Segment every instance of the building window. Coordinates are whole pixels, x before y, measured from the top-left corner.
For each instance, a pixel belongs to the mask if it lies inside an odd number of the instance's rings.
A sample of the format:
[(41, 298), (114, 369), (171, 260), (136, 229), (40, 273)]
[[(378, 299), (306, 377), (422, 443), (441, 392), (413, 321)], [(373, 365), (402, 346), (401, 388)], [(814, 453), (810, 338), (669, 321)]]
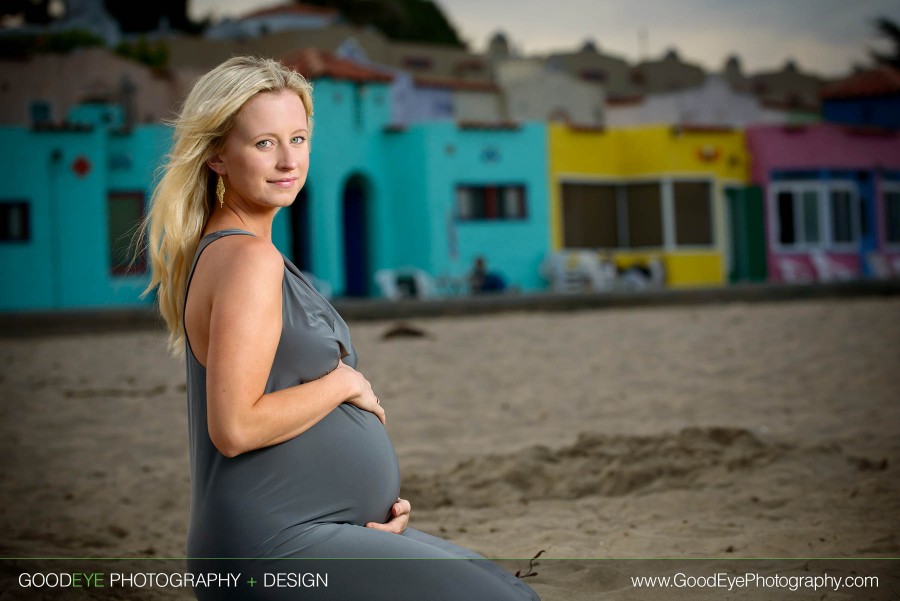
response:
[(29, 204), (24, 201), (0, 201), (0, 242), (28, 242), (30, 239), (30, 223)]
[(784, 250), (805, 250), (847, 247), (856, 244), (860, 236), (858, 200), (851, 187), (841, 182), (799, 182), (773, 185), (774, 204), (772, 213), (774, 240)]
[(628, 244), (630, 248), (663, 247), (663, 224), (660, 187), (660, 183), (639, 183), (625, 185), (625, 193), (627, 201), (628, 229)]
[(801, 188), (792, 189), (779, 191), (777, 195), (778, 217), (778, 240), (781, 245), (787, 247), (799, 247), (811, 245), (820, 245), (821, 239), (820, 195), (817, 188)]
[(795, 220), (794, 193), (791, 191), (781, 191), (777, 195), (778, 237), (779, 243), (784, 246), (790, 246), (796, 244), (797, 240), (795, 233)]
[(803, 227), (803, 238), (806, 243), (812, 244), (816, 244), (821, 241), (820, 230), (819, 202), (819, 195), (817, 191), (811, 190), (806, 190), (801, 193), (800, 199), (802, 203)]
[[(599, 184), (585, 183), (566, 183), (562, 185), (562, 197), (564, 248), (597, 248), (610, 249), (665, 248), (673, 246), (709, 246), (713, 244), (711, 183), (704, 181), (677, 181), (672, 183), (673, 201), (672, 224), (666, 222), (667, 216), (663, 209), (663, 192), (668, 182), (641, 182)], [(670, 225), (675, 238), (667, 241), (665, 233)]]
[(568, 248), (617, 248), (624, 245), (620, 242), (619, 231), (618, 185), (578, 184), (567, 183), (562, 185), (562, 199), (564, 234), (564, 246)]
[(713, 243), (712, 234), (711, 187), (708, 182), (681, 182), (675, 181), (673, 185), (673, 192), (675, 223), (675, 241), (677, 245), (709, 245)]
[(883, 195), (884, 200), (885, 230), (886, 237), (885, 240), (887, 244), (896, 245), (900, 244), (900, 189), (894, 190), (886, 190)]
[(115, 275), (131, 275), (142, 274), (146, 272), (146, 258), (142, 255), (132, 263), (131, 246), (132, 237), (144, 213), (144, 195), (140, 192), (110, 193), (107, 199), (108, 229), (108, 241), (110, 268), (111, 273)]
[(845, 190), (832, 190), (830, 194), (831, 221), (833, 242), (837, 244), (847, 244), (855, 242), (852, 206), (852, 197), (849, 191)]
[(483, 186), (477, 185), (457, 186), (456, 194), (457, 198), (457, 211), (458, 219), (463, 221), (476, 220), (520, 220), (526, 217), (525, 187), (520, 185)]

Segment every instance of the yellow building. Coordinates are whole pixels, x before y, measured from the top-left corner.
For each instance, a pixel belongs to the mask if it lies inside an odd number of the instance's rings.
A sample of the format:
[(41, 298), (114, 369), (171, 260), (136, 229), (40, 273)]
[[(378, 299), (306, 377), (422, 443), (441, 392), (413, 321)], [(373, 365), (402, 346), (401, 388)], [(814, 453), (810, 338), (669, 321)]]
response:
[(673, 287), (715, 285), (727, 282), (728, 224), (726, 197), (745, 188), (748, 180), (749, 160), (742, 131), (732, 129), (653, 126), (604, 130), (554, 124), (549, 126), (549, 165), (551, 237), (553, 250), (584, 249), (595, 250), (614, 261), (620, 268), (660, 261), (664, 268), (666, 285)]

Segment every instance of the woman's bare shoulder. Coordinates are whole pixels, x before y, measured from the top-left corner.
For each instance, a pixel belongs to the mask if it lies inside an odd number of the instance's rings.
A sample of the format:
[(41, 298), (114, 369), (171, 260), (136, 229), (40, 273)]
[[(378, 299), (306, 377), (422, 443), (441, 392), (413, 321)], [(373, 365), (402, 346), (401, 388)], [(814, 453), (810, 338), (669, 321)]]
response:
[(209, 275), (214, 277), (218, 284), (216, 288), (240, 285), (268, 286), (282, 281), (284, 269), (284, 258), (278, 249), (269, 241), (261, 237), (242, 235), (233, 235), (224, 238), (216, 242), (217, 252), (213, 253), (207, 266)]

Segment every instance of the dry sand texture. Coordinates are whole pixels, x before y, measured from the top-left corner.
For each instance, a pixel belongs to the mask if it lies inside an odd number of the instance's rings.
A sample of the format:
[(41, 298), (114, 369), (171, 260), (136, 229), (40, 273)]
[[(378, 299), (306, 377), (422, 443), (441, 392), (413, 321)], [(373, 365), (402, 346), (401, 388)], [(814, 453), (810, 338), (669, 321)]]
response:
[[(593, 561), (589, 558), (686, 557), (900, 557), (900, 298), (867, 299), (500, 315), (412, 320), (428, 337), (381, 339), (390, 322), (350, 323), (360, 365), (388, 410), (388, 425), (404, 474), (403, 496), (413, 501), (412, 525), (496, 558), (526, 558), (545, 550), (529, 582), (546, 600), (708, 598), (688, 591), (664, 594), (633, 590), (626, 579), (626, 563)], [(0, 340), (0, 412), (0, 524), (4, 557), (183, 557), (189, 492), (183, 363), (165, 356), (163, 333), (136, 332), (104, 335)], [(15, 587), (9, 576), (39, 568), (36, 562), (3, 561), (1, 600), (45, 597)], [(147, 589), (128, 596), (137, 599), (186, 599), (187, 591)], [(79, 590), (64, 598), (91, 598), (92, 591)], [(528, 561), (508, 561), (510, 569), (526, 569)], [(771, 594), (764, 598), (821, 598)], [(832, 592), (828, 599), (858, 598)], [(78, 563), (56, 562), (55, 569)]]

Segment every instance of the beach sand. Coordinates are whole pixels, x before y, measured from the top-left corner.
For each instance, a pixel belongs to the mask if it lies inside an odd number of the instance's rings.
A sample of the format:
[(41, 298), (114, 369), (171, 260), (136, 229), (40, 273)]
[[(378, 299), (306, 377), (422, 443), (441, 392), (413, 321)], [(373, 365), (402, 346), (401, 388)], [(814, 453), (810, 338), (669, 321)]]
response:
[[(527, 580), (544, 600), (723, 598), (718, 591), (636, 591), (627, 576), (637, 564), (604, 558), (694, 558), (693, 566), (711, 571), (735, 565), (740, 557), (900, 557), (900, 298), (877, 298), (581, 311), (416, 319), (407, 322), (427, 332), (427, 337), (383, 339), (394, 321), (350, 322), (359, 365), (384, 404), (403, 475), (402, 496), (412, 501), (411, 525), (495, 558), (510, 569), (528, 571), (528, 558), (544, 551)], [(2, 557), (135, 558), (116, 560), (115, 570), (177, 569), (183, 555), (190, 499), (183, 362), (167, 357), (163, 332), (0, 339), (0, 524)], [(2, 561), (0, 599), (112, 598), (88, 588), (65, 592), (18, 587), (15, 578), (23, 571), (78, 570), (88, 565), (110, 572), (110, 561), (16, 559)], [(782, 591), (751, 598), (898, 598), (897, 562), (883, 571), (881, 588), (865, 597), (837, 592), (809, 597)], [(123, 599), (191, 599), (189, 591), (170, 588), (131, 589)], [(735, 558), (735, 564), (699, 558)]]

